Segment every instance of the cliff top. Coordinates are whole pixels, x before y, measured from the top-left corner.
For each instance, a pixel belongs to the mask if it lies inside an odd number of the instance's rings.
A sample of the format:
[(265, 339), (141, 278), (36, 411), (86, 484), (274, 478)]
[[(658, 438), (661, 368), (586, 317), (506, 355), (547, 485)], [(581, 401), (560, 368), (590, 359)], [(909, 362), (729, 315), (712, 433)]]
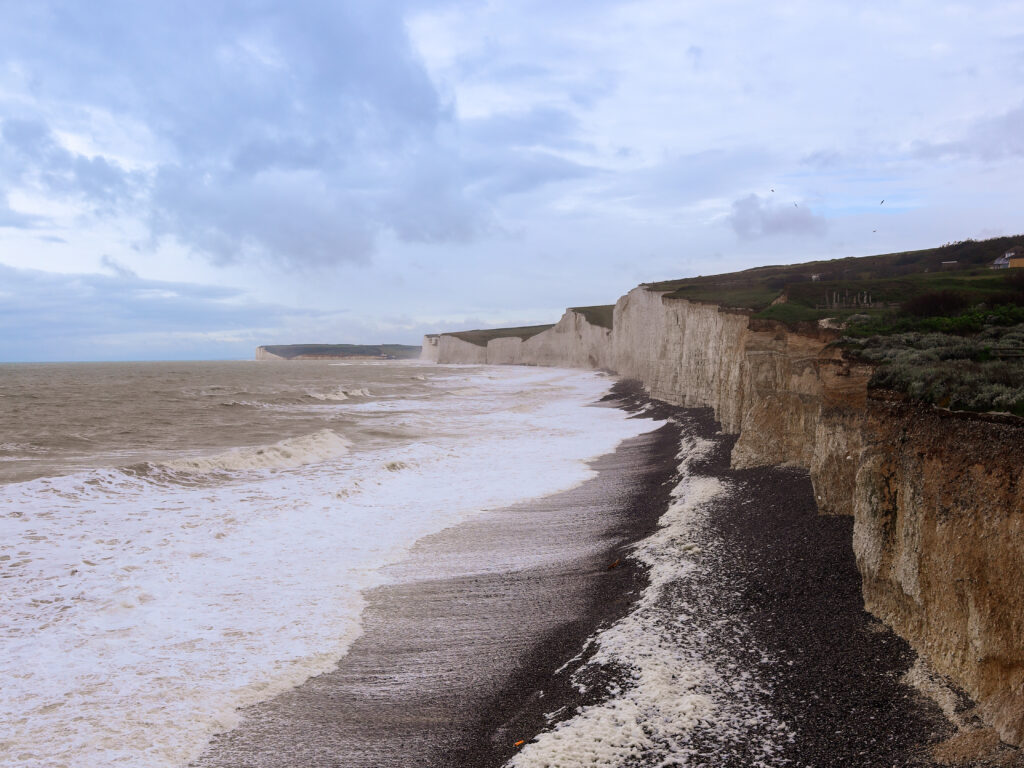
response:
[(290, 345), (265, 345), (260, 348), (275, 356), (287, 359), (294, 359), (300, 357), (387, 357), (399, 359), (407, 359), (416, 358), (420, 355), (421, 347), (408, 345), (394, 344), (366, 345), (342, 344), (292, 344)]
[(1006, 271), (991, 271), (992, 262), (1024, 239), (1024, 235), (979, 241), (968, 240), (923, 250), (762, 267), (726, 274), (648, 283), (642, 286), (653, 291), (666, 291), (669, 297), (717, 304), (754, 311), (756, 316), (790, 323), (880, 311), (918, 296), (941, 290), (966, 292), (977, 303), (1005, 289)]
[(602, 305), (583, 307), (572, 307), (568, 309), (583, 316), (586, 321), (591, 324), (609, 329), (613, 327), (614, 304), (610, 305)]
[(484, 329), (447, 333), (442, 335), (451, 336), (475, 345), (485, 347), (490, 340), (501, 338), (518, 338), (525, 340), (553, 327), (553, 324), (541, 325), (511, 328)]

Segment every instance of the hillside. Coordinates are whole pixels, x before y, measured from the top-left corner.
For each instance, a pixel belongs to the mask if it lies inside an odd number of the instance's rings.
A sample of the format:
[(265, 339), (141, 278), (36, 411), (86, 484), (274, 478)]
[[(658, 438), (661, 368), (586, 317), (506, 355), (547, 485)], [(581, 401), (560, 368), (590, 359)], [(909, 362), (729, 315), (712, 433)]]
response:
[(289, 360), (303, 359), (360, 358), (409, 359), (419, 358), (421, 346), (393, 344), (369, 345), (337, 344), (293, 344), (291, 345), (269, 345), (259, 347), (257, 351), (258, 358), (261, 350), (271, 357)]

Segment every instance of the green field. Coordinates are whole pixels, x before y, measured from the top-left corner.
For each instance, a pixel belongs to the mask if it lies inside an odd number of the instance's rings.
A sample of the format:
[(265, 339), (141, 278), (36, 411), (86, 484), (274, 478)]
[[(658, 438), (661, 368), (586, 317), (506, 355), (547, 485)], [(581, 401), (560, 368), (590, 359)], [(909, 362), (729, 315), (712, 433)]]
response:
[[(667, 291), (669, 297), (712, 303), (753, 312), (755, 316), (792, 323), (857, 314), (882, 314), (918, 295), (947, 290), (964, 292), (979, 303), (1006, 290), (1005, 283), (1009, 270), (993, 271), (988, 268), (994, 260), (1015, 245), (1024, 245), (1024, 235), (979, 241), (966, 241), (924, 250), (808, 262), (802, 264), (761, 267), (734, 273), (644, 284), (649, 290)], [(858, 301), (865, 294), (869, 301)]]
[(1024, 235), (981, 241), (967, 241), (925, 250), (784, 266), (763, 267), (736, 273), (648, 284), (647, 289), (667, 291), (669, 297), (711, 303), (749, 312), (753, 317), (774, 320), (796, 329), (816, 327), (819, 320), (830, 318), (845, 330), (837, 342), (850, 357), (875, 365), (869, 387), (900, 392), (914, 400), (958, 410), (1007, 412), (1024, 417), (1024, 269), (991, 270), (992, 262), (1014, 246), (1024, 245)]
[(613, 319), (614, 305), (596, 305), (598, 306), (578, 307), (573, 307), (569, 309), (583, 316), (586, 321), (590, 324), (610, 329), (613, 327)]
[(294, 359), (301, 356), (336, 357), (384, 357), (398, 359), (410, 359), (419, 357), (421, 350), (421, 346), (391, 344), (373, 345), (329, 344), (293, 344), (291, 345), (268, 345), (263, 347), (267, 352), (286, 359)]
[(501, 338), (512, 338), (516, 337), (525, 340), (553, 327), (553, 323), (546, 325), (541, 325), (511, 328), (491, 329), (483, 329), (448, 333), (443, 335), (451, 336), (478, 346), (485, 347), (490, 340)]

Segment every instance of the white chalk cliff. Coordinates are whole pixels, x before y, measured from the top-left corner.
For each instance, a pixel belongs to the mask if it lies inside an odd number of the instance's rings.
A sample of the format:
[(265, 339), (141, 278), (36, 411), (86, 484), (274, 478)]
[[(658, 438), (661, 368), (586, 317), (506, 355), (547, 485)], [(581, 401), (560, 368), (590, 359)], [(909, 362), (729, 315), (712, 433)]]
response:
[(736, 468), (778, 463), (809, 469), (820, 512), (854, 516), (854, 549), (862, 576), (866, 608), (904, 637), (933, 667), (970, 693), (981, 715), (1009, 744), (1024, 745), (1024, 477), (1024, 430), (1020, 420), (955, 414), (868, 392), (869, 367), (848, 362), (832, 344), (838, 332), (814, 327), (795, 329), (751, 317), (749, 312), (678, 299), (642, 286), (617, 300), (610, 329), (589, 322), (585, 314), (570, 308), (556, 325), (523, 341), (517, 337), (494, 338), (482, 346), (445, 334), (424, 338), (423, 358), (442, 363), (517, 364), (603, 369), (643, 383), (653, 398), (684, 406), (711, 407), (724, 430), (738, 435), (731, 458)]

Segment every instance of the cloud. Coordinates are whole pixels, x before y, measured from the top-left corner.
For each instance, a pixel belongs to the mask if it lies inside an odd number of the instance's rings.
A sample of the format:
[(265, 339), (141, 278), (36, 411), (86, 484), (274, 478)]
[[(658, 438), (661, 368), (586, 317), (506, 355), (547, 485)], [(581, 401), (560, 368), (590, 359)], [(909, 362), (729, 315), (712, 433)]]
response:
[[(300, 315), (313, 314), (252, 301), (236, 289), (142, 279), (107, 256), (103, 263), (113, 274), (62, 274), (0, 266), (0, 282), (5, 294), (0, 304), (0, 360), (156, 359), (191, 349), (184, 355), (246, 357), (263, 329), (272, 328)], [(240, 340), (231, 344), (223, 343), (229, 336)]]
[(108, 270), (118, 277), (126, 279), (137, 279), (138, 275), (132, 270), (115, 259), (106, 254), (101, 257), (101, 266)]
[(6, 227), (20, 229), (30, 229), (42, 224), (42, 219), (37, 216), (22, 213), (14, 210), (10, 207), (5, 195), (0, 192), (0, 228)]
[[(4, 148), (0, 162), (0, 183), (35, 187), (49, 195), (82, 198), (97, 212), (129, 198), (155, 238), (172, 238), (220, 264), (261, 258), (292, 266), (366, 262), (383, 230), (412, 241), (466, 240), (489, 212), (463, 193), (467, 180), (460, 157), (442, 137), (452, 117), (411, 46), (405, 30), (403, 3), (340, 3), (313, 0), (289, 5), (286, 13), (267, 3), (214, 6), (194, 2), (154, 5), (121, 0), (93, 8), (56, 3), (12, 9), (0, 35), (0, 56), (9, 71), (24, 72), (23, 98), (2, 102)], [(129, 171), (108, 151), (76, 151), (57, 137), (89, 130), (72, 117), (90, 111), (143, 124), (151, 135), (157, 162)], [(102, 146), (103, 136), (85, 135), (85, 143)], [(413, 205), (409, 189), (428, 192)], [(16, 225), (15, 216), (0, 214), (0, 222)]]
[(145, 360), (178, 359), (228, 359), (251, 358), (257, 345), (282, 343), (418, 343), (423, 334), (436, 331), (437, 324), (403, 314), (387, 314), (375, 318), (346, 310), (297, 308), (253, 299), (249, 294), (235, 288), (183, 282), (143, 279), (109, 255), (100, 260), (108, 273), (62, 274), (0, 265), (0, 361)]
[(728, 220), (736, 234), (745, 239), (784, 234), (822, 236), (827, 228), (827, 220), (822, 216), (815, 214), (806, 206), (782, 204), (774, 204), (763, 199), (755, 193), (733, 201), (731, 214)]
[[(134, 193), (133, 187), (139, 180), (138, 176), (120, 167), (116, 162), (100, 156), (88, 156), (71, 151), (60, 145), (50, 127), (40, 119), (23, 119), (7, 117), (0, 122), (0, 171), (3, 183), (37, 189), (48, 195), (71, 197), (88, 201), (94, 210), (105, 210)], [(42, 217), (35, 217), (38, 223)]]
[(945, 142), (920, 142), (915, 145), (915, 155), (924, 158), (934, 158), (965, 157), (991, 161), (1024, 157), (1024, 104), (998, 115), (986, 117), (975, 121), (967, 130), (961, 139)]

